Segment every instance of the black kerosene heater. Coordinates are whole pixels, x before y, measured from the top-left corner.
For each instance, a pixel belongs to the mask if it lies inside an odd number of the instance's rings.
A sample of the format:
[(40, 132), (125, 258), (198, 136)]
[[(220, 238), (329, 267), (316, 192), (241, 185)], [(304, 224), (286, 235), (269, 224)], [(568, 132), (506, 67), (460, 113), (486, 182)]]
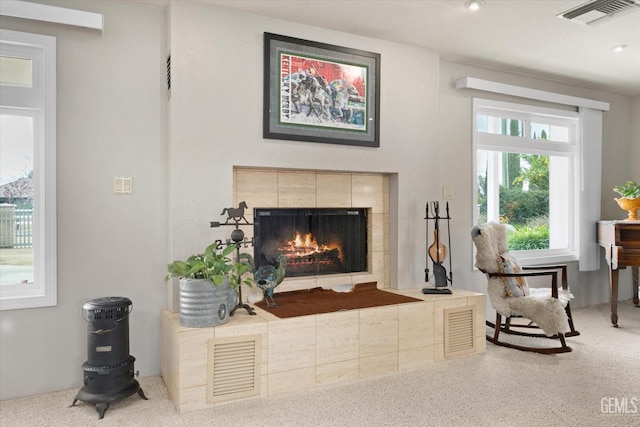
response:
[(130, 299), (122, 297), (105, 297), (91, 300), (83, 305), (83, 317), (88, 324), (87, 329), (87, 360), (82, 366), (84, 377), (84, 386), (77, 394), (70, 406), (74, 406), (78, 400), (94, 404), (99, 415), (101, 420), (110, 404), (130, 396), (137, 392), (140, 397), (147, 400), (137, 380), (133, 378), (139, 374), (133, 370), (135, 358), (129, 354), (129, 315), (131, 311), (132, 303)]

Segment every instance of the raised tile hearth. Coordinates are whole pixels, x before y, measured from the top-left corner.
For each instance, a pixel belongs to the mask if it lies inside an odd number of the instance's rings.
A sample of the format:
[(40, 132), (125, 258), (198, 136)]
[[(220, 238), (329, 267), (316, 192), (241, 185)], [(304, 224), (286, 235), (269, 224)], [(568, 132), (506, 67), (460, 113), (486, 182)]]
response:
[(206, 328), (188, 328), (180, 326), (178, 313), (163, 310), (161, 314), (161, 336), (162, 340), (161, 373), (176, 408), (180, 413), (214, 407), (231, 401), (293, 392), (322, 385), (345, 383), (365, 378), (425, 367), (452, 358), (485, 352), (485, 297), (481, 294), (455, 288), (452, 295), (423, 295), (419, 289), (406, 290), (388, 290), (423, 300), (418, 302), (282, 319), (256, 307), (257, 315), (251, 316), (239, 310), (227, 324)]

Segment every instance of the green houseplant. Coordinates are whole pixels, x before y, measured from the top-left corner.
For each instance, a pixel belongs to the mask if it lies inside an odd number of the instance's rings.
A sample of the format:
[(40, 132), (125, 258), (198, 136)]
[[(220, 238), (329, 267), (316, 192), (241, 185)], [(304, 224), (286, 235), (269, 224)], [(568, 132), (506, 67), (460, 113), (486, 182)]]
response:
[(206, 248), (204, 253), (190, 256), (185, 260), (177, 260), (167, 265), (166, 281), (172, 278), (179, 278), (180, 294), (180, 322), (182, 326), (195, 327), (207, 327), (225, 323), (229, 321), (229, 315), (237, 305), (237, 290), (243, 284), (251, 286), (251, 280), (242, 278), (244, 274), (250, 270), (250, 266), (241, 258), (237, 261), (232, 260), (232, 253), (237, 249), (235, 244), (225, 246), (221, 249), (217, 249), (217, 243), (213, 243)]
[(614, 199), (622, 209), (628, 211), (628, 215), (627, 220), (638, 221), (637, 211), (640, 209), (640, 187), (636, 182), (629, 180), (622, 185), (614, 186), (613, 191), (619, 194), (622, 197)]

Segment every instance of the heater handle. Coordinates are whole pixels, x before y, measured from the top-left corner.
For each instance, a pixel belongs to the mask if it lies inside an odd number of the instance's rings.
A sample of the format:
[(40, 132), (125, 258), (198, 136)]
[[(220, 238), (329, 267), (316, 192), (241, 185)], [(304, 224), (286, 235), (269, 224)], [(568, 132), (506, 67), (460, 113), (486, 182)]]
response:
[[(105, 329), (100, 329), (93, 331), (87, 325), (87, 330), (92, 334), (99, 335), (103, 335), (110, 332), (114, 331), (118, 327), (118, 323), (123, 320), (131, 314), (133, 309), (132, 305), (127, 306), (127, 314), (120, 319), (115, 320), (114, 323), (114, 327), (110, 329), (104, 330)], [(84, 316), (85, 312), (84, 308), (81, 315), (83, 319), (87, 323), (91, 324), (88, 319)]]

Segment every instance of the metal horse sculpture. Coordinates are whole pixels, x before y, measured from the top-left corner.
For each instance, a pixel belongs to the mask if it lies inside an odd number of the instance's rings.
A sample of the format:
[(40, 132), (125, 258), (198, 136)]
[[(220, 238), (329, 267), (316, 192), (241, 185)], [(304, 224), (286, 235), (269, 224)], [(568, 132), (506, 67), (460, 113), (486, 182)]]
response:
[(237, 209), (232, 207), (228, 208), (224, 208), (220, 215), (224, 215), (225, 213), (229, 216), (225, 222), (227, 225), (231, 219), (236, 225), (243, 220), (246, 224), (250, 224), (244, 215), (244, 211), (247, 206), (246, 202), (242, 201)]

